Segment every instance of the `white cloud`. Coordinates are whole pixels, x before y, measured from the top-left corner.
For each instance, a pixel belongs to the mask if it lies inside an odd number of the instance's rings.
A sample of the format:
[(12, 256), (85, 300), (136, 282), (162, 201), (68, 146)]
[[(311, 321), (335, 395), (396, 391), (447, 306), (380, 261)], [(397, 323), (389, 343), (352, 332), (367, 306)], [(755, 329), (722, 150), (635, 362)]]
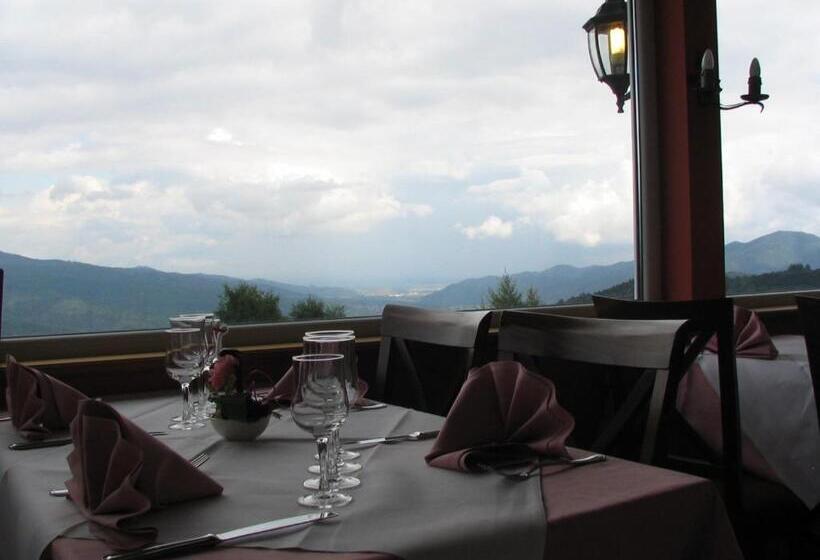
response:
[(206, 136), (206, 140), (214, 143), (221, 144), (231, 144), (241, 146), (242, 143), (235, 141), (232, 134), (227, 130), (223, 128), (218, 127), (211, 130), (209, 134)]
[(489, 217), (477, 226), (457, 226), (461, 233), (469, 239), (481, 239), (489, 237), (508, 238), (513, 234), (513, 224), (505, 221), (495, 215)]
[(518, 213), (520, 222), (537, 226), (548, 232), (558, 240), (593, 247), (603, 243), (628, 243), (631, 239), (632, 207), (631, 186), (628, 175), (622, 172), (620, 182), (616, 183), (608, 180), (583, 182), (575, 184), (554, 185), (543, 171), (529, 170), (519, 177), (491, 182), (485, 185), (476, 185), (469, 188), (469, 193), (494, 206), (500, 205)]
[[(10, 0), (1, 5), (0, 41), (6, 55), (0, 75), (0, 250), (102, 263), (187, 268), (204, 258), (213, 272), (236, 273), (239, 257), (259, 275), (297, 280), (304, 269), (294, 257), (284, 269), (277, 262), (309, 246), (313, 235), (349, 239), (347, 259), (362, 277), (385, 268), (373, 258), (372, 239), (396, 252), (395, 271), (455, 276), (495, 272), (502, 255), (470, 255), (462, 265), (453, 256), (470, 231), (476, 237), (547, 232), (543, 252), (515, 246), (517, 268), (534, 268), (586, 258), (576, 248), (632, 243), (629, 115), (616, 115), (613, 95), (593, 79), (580, 22), (589, 17), (590, 6), (553, 0), (478, 2), (469, 0), (394, 2), (307, 0), (177, 3), (101, 3), (88, 0), (49, 4)], [(761, 55), (765, 90), (773, 95), (762, 116), (750, 109), (723, 115), (727, 238), (748, 238), (783, 226), (819, 233), (816, 187), (820, 180), (819, 131), (805, 120), (820, 109), (812, 84), (818, 74), (806, 52), (816, 52), (820, 35), (806, 32), (820, 16), (820, 5), (784, 0), (772, 16), (799, 41), (764, 42), (769, 19), (755, 18), (765, 4), (726, 0), (721, 7), (721, 66), (725, 102), (731, 88), (742, 92), (750, 56)], [(503, 175), (475, 178), (479, 169), (505, 169)], [(498, 224), (478, 223), (484, 216), (505, 216)], [(408, 235), (420, 218), (425, 226)], [(444, 255), (433, 264), (430, 252)]]

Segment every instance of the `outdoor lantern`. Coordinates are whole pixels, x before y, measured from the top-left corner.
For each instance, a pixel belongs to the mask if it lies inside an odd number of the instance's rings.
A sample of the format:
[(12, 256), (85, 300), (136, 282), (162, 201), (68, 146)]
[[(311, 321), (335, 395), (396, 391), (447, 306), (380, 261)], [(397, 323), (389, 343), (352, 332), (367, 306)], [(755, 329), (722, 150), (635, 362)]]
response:
[(627, 8), (625, 0), (606, 0), (600, 7), (595, 15), (586, 22), (583, 27), (588, 35), (588, 45), (590, 58), (598, 80), (607, 84), (616, 96), (617, 100), (618, 112), (622, 114), (624, 101), (629, 98), (628, 88), (630, 84), (628, 69), (627, 33)]

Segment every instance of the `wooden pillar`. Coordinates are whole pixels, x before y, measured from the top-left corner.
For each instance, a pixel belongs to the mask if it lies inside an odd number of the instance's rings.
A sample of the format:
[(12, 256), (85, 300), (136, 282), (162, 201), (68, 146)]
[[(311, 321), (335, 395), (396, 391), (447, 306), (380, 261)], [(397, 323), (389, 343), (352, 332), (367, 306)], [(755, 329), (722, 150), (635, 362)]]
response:
[(639, 268), (644, 299), (680, 300), (722, 297), (725, 293), (723, 210), (720, 123), (719, 107), (700, 103), (696, 88), (703, 51), (710, 47), (717, 57), (717, 25), (715, 0), (634, 0), (635, 51), (639, 66), (636, 78), (639, 88), (634, 107), (637, 123), (635, 129), (641, 138), (636, 172), (640, 179), (636, 194), (639, 221), (637, 238), (644, 266)]

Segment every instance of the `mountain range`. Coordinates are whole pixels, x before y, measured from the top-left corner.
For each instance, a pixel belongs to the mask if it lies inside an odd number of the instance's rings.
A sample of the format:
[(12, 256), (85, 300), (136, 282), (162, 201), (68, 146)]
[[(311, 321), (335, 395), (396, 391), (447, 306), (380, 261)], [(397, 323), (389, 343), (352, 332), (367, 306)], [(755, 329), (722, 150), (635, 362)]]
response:
[[(232, 286), (243, 280), (229, 276), (171, 273), (144, 267), (125, 268), (105, 267), (69, 261), (34, 259), (0, 251), (0, 267), (6, 271), (5, 300), (3, 304), (3, 336), (11, 336), (159, 328), (167, 327), (167, 317), (182, 312), (216, 309), (224, 284)], [(295, 302), (311, 295), (332, 303), (343, 304), (349, 316), (378, 314), (385, 303), (403, 303), (427, 307), (456, 309), (480, 307), (488, 298), (488, 290), (498, 285), (499, 275), (462, 280), (426, 295), (409, 297), (366, 296), (350, 289), (290, 284), (261, 279), (247, 280), (261, 288), (279, 294), (282, 311), (287, 313)], [(779, 231), (747, 242), (731, 242), (726, 247), (727, 272), (734, 275), (756, 274), (784, 269), (795, 262), (820, 268), (820, 237), (808, 233)], [(538, 272), (521, 272), (510, 275), (522, 292), (531, 287), (536, 289), (542, 302), (550, 303), (586, 292), (596, 292), (630, 279), (633, 275), (633, 262), (619, 262), (614, 264), (582, 267), (560, 265)]]

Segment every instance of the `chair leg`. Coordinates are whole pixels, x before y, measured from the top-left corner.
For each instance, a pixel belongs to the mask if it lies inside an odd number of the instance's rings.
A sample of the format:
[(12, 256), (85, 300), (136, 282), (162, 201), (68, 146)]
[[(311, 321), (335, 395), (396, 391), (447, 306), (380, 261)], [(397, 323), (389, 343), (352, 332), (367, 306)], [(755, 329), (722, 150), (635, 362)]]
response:
[[(665, 455), (659, 448), (657, 438), (664, 409), (669, 372), (665, 370), (657, 370), (654, 376), (655, 378), (646, 425), (643, 442), (641, 449), (641, 462), (648, 464), (655, 464)], [(661, 444), (665, 448), (665, 445)]]

